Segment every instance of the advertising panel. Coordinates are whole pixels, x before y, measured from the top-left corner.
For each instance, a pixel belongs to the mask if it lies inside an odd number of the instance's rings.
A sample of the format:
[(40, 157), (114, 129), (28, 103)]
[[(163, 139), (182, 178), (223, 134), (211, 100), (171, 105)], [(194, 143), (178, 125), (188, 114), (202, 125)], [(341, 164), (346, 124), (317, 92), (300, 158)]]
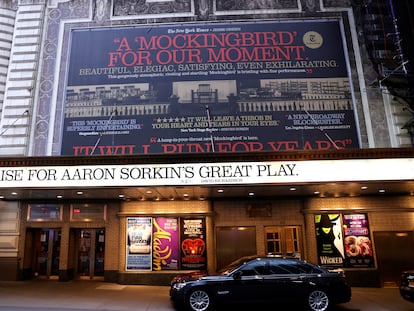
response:
[(179, 243), (178, 220), (177, 218), (167, 218), (159, 217), (153, 219), (153, 271), (166, 270), (174, 270), (178, 269), (179, 255)]
[(374, 267), (374, 258), (367, 214), (317, 214), (315, 217), (315, 223), (319, 263), (321, 266), (334, 267), (361, 268), (365, 268)]
[(180, 225), (181, 229), (181, 269), (187, 269), (206, 270), (207, 268), (206, 248), (205, 219), (181, 219)]
[(372, 245), (371, 241), (367, 214), (343, 214), (344, 230), (344, 237), (346, 254), (345, 261), (345, 266), (353, 268), (360, 267), (365, 268), (370, 267), (374, 267), (374, 261)]
[(344, 266), (344, 244), (341, 220), (341, 214), (315, 214), (315, 223), (319, 266), (332, 267), (332, 268)]
[(64, 122), (61, 149), (61, 155), (156, 154), (220, 152), (244, 152), (359, 148), (358, 128), (356, 124), (344, 37), (339, 20), (303, 20), (295, 21), (242, 22), (168, 25), (152, 25), (72, 30), (71, 35), (64, 113)]
[(152, 243), (152, 217), (133, 217), (131, 218), (127, 218), (127, 243), (126, 270), (152, 270)]

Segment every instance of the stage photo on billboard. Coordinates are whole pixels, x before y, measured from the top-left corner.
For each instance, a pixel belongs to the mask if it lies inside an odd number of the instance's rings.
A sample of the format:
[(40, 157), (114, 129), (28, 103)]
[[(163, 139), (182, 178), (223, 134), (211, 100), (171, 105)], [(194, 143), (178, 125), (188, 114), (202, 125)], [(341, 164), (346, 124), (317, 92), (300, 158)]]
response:
[(64, 122), (61, 146), (61, 155), (162, 154), (209, 153), (344, 149), (360, 147), (346, 45), (340, 20), (301, 20), (297, 21), (279, 21), (153, 25), (100, 28), (72, 29), (70, 36), (70, 46), (64, 109)]

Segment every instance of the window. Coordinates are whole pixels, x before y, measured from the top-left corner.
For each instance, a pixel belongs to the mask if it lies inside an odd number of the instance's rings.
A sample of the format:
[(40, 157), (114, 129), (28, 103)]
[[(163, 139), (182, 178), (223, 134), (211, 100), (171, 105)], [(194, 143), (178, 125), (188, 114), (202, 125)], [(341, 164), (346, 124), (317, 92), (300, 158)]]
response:
[(258, 260), (249, 263), (242, 267), (240, 270), (241, 271), (243, 276), (248, 276), (263, 275), (265, 271), (265, 262), (263, 261)]
[(296, 261), (296, 259), (290, 260), (280, 259), (282, 260), (271, 260), (269, 266), (269, 270), (270, 274), (303, 274), (315, 272), (313, 266), (309, 265)]
[(86, 204), (72, 204), (71, 207), (71, 221), (101, 221), (106, 219), (106, 205), (102, 204), (88, 204), (84, 203)]
[(276, 254), (282, 254), (281, 242), (280, 237), (281, 235), (280, 228), (276, 227), (267, 227), (266, 230), (266, 237), (267, 253)]
[(299, 237), (298, 233), (299, 229), (298, 227), (286, 227), (285, 230), (285, 237), (286, 253), (290, 254), (299, 253), (300, 253), (299, 242)]
[(300, 245), (300, 227), (296, 226), (283, 226), (277, 227), (274, 226), (265, 228), (266, 244), (266, 253), (283, 256), (291, 256), (300, 257), (301, 250)]
[(28, 212), (27, 219), (29, 221), (61, 221), (62, 219), (62, 206), (57, 204), (30, 204), (28, 208)]

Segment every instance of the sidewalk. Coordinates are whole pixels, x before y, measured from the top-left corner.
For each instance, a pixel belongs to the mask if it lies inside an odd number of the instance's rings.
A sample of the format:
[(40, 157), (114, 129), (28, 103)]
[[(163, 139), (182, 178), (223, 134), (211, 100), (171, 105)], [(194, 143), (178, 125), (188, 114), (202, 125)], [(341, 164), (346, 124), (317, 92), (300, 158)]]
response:
[[(38, 280), (32, 281), (0, 282), (0, 310), (15, 311), (88, 311), (92, 310), (119, 311), (174, 311), (169, 299), (169, 286), (163, 286), (126, 285), (86, 280), (65, 282)], [(332, 311), (414, 311), (414, 303), (407, 302), (400, 297), (398, 288), (353, 288), (353, 297), (351, 302), (332, 307)]]
[(174, 310), (169, 299), (169, 287), (165, 286), (155, 286), (123, 285), (111, 283), (92, 281), (80, 281), (60, 282), (56, 281), (34, 280), (36, 281), (8, 282), (0, 282), (0, 310), (46, 310), (51, 311), (94, 310), (113, 310), (120, 311), (133, 310), (138, 311), (142, 310), (151, 311), (149, 310), (169, 311)]

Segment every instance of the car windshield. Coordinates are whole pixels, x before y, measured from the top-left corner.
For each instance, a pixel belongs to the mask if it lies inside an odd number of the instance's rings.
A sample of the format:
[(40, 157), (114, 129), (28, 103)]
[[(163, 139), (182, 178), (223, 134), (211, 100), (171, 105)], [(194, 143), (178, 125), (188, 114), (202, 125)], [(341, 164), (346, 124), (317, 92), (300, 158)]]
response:
[(241, 265), (252, 259), (256, 258), (256, 256), (249, 256), (247, 257), (243, 257), (236, 260), (232, 262), (223, 268), (217, 271), (221, 275), (225, 275), (230, 273)]

